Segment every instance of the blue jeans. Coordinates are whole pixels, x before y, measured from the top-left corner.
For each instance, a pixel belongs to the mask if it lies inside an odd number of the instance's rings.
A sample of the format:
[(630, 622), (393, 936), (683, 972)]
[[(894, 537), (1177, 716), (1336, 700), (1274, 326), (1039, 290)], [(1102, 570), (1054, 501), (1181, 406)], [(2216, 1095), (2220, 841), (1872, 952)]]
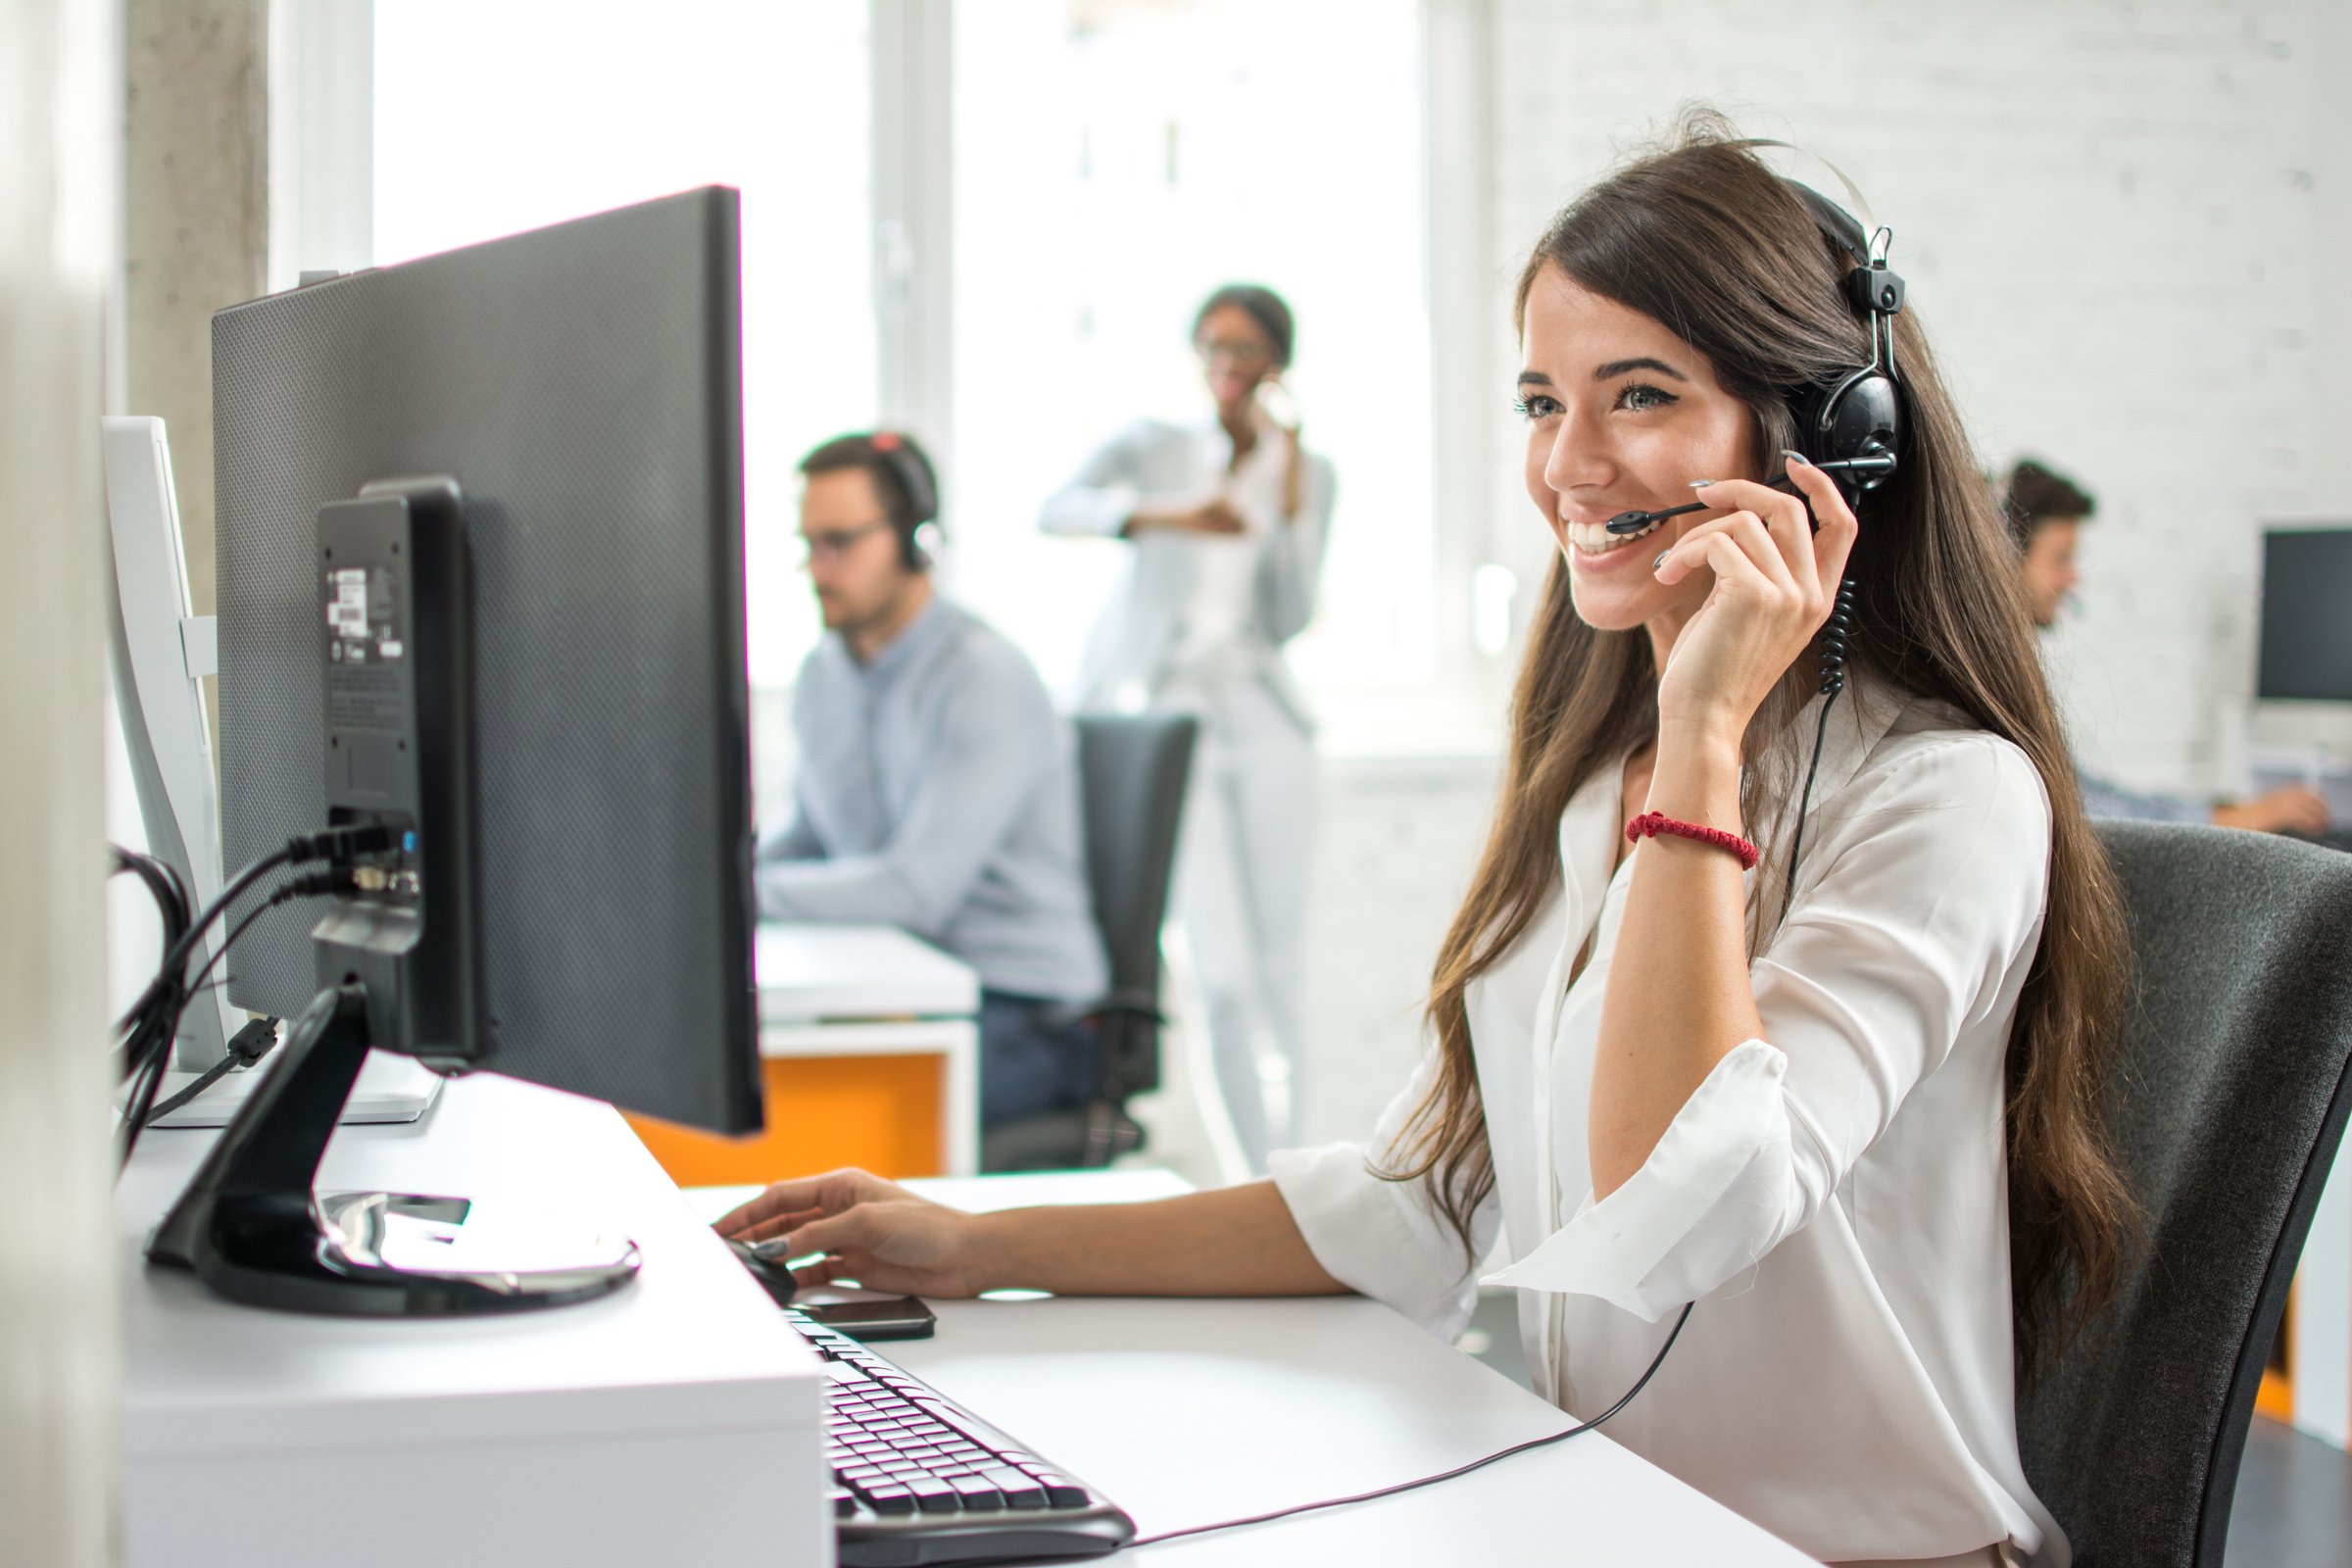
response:
[(1099, 1039), (1093, 1024), (1074, 1020), (1067, 1005), (1054, 1001), (983, 989), (979, 1013), (981, 1121), (984, 1129), (1017, 1118), (1081, 1107), (1090, 1102), (1099, 1087)]

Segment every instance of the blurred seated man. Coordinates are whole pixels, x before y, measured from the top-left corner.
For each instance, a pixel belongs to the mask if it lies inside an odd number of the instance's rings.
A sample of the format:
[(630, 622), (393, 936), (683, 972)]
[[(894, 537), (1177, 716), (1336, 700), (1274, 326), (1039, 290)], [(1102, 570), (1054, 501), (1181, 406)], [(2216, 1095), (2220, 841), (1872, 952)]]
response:
[[(2095, 513), (2095, 500), (2074, 483), (2029, 459), (2014, 466), (2006, 484), (2006, 514), (2021, 551), (2021, 567), (2037, 625), (2045, 629), (2055, 625), (2062, 603), (2080, 580), (2074, 560), (2081, 526)], [(2086, 810), (2090, 815), (2166, 821), (2206, 822), (2236, 828), (2316, 835), (2329, 827), (2326, 798), (2305, 787), (2286, 787), (2241, 802), (2213, 804), (2180, 797), (2130, 792), (2091, 775), (2078, 766)]]
[(981, 981), (981, 1113), (984, 1126), (1087, 1102), (1095, 1086), (1095, 1033), (1077, 1014), (1103, 992), (1107, 974), (1083, 868), (1075, 742), (1028, 659), (1005, 637), (934, 591), (922, 539), (937, 514), (937, 486), (927, 458), (910, 438), (888, 431), (832, 439), (804, 458), (801, 527), (826, 635), (801, 666), (792, 713), (800, 757), (791, 814), (761, 837), (756, 870), (760, 914), (768, 919), (898, 925), (976, 968)]

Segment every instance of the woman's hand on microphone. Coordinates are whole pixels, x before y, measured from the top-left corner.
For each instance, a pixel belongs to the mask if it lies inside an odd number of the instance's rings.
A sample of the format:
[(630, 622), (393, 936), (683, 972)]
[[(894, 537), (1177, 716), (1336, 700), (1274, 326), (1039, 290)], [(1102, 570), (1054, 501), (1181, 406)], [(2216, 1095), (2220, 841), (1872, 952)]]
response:
[(1702, 486), (1697, 494), (1710, 505), (1735, 509), (1686, 530), (1660, 557), (1654, 568), (1658, 581), (1675, 584), (1701, 567), (1712, 568), (1715, 580), (1703, 604), (1676, 635), (1657, 688), (1661, 742), (1678, 730), (1736, 747), (1756, 710), (1826, 621), (1859, 526), (1835, 479), (1794, 454), (1787, 454), (1788, 473), (1803, 494), (1795, 497), (1748, 480), (1728, 481)]
[(985, 1251), (975, 1237), (975, 1216), (919, 1198), (902, 1187), (858, 1168), (773, 1184), (764, 1193), (719, 1219), (713, 1227), (724, 1238), (753, 1243), (785, 1236), (791, 1255), (823, 1254), (815, 1262), (794, 1269), (795, 1280), (806, 1288), (848, 1278), (867, 1289), (941, 1298), (970, 1297), (992, 1287), (980, 1273)]

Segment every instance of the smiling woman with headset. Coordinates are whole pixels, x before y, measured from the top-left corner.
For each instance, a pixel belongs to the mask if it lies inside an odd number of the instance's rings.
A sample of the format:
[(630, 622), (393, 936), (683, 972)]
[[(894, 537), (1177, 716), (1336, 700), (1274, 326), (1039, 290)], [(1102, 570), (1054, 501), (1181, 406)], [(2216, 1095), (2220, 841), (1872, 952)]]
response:
[(1498, 1233), (1538, 1390), (1587, 1419), (1642, 1389), (1609, 1429), (1622, 1443), (1828, 1562), (2065, 1563), (2067, 1543), (2022, 1474), (2013, 1383), (2110, 1292), (2134, 1220), (2099, 1116), (2125, 944), (2111, 878), (2082, 814), (2003, 534), (1899, 279), (1885, 265), (1885, 240), (1700, 116), (1674, 147), (1622, 168), (1558, 216), (1518, 285), (1528, 494), (1560, 548), (1520, 676), (1502, 800), (1468, 894), (1439, 953), (1429, 1013), (1435, 1045), (1368, 1143), (1276, 1154), (1271, 1180), (1147, 1205), (958, 1215), (858, 1171), (779, 1184), (720, 1227), (824, 1256), (802, 1274), (949, 1296), (1014, 1284), (1077, 1293), (1235, 1295), (1362, 1291), (1448, 1336), (1460, 1329)]

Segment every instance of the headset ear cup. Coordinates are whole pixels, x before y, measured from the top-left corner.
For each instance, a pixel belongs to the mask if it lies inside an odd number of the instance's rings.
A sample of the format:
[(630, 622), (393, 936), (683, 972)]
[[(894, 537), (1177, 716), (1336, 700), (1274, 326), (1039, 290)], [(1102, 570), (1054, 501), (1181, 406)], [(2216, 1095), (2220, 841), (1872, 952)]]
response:
[(928, 572), (935, 564), (938, 549), (942, 541), (942, 533), (936, 521), (921, 521), (902, 536), (903, 558), (907, 568), (912, 571)]
[[(1853, 370), (1810, 403), (1804, 414), (1806, 455), (1816, 462), (1844, 462), (1870, 456), (1899, 456), (1901, 427), (1900, 395), (1892, 379), (1879, 369), (1868, 367)], [(1849, 488), (1858, 492), (1878, 487), (1891, 469), (1844, 476)]]

